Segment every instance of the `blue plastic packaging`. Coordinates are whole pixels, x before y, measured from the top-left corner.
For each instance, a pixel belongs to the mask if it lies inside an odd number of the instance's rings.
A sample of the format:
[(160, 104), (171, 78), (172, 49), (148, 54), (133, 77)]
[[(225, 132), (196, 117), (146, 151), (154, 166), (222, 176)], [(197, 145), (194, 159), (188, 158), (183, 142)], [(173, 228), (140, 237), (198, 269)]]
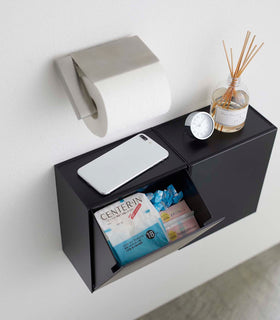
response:
[(178, 194), (174, 186), (172, 184), (168, 186), (166, 190), (158, 190), (154, 193), (147, 193), (146, 195), (148, 198), (152, 203), (158, 212), (165, 210), (171, 206), (171, 205), (176, 204), (182, 200), (183, 198), (183, 193), (181, 190)]
[[(150, 194), (147, 196), (141, 193), (136, 193), (107, 206), (104, 208), (95, 212), (95, 216), (103, 232), (116, 259), (120, 265), (125, 265), (168, 244), (168, 237), (163, 223), (159, 213), (148, 199), (152, 199), (154, 195)], [(163, 191), (157, 193), (157, 200), (160, 200)]]

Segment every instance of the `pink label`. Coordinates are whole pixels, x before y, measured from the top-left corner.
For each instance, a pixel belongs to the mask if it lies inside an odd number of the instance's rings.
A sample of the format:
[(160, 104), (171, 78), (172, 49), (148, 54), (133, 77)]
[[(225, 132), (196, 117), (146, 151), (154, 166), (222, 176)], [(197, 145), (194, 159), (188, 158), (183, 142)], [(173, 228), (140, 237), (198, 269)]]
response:
[(160, 213), (162, 219), (164, 223), (174, 219), (185, 214), (187, 214), (191, 212), (191, 210), (188, 206), (184, 200), (183, 200), (178, 203), (161, 212)]
[(138, 204), (132, 213), (130, 218), (133, 219), (141, 207), (141, 205), (139, 202)]

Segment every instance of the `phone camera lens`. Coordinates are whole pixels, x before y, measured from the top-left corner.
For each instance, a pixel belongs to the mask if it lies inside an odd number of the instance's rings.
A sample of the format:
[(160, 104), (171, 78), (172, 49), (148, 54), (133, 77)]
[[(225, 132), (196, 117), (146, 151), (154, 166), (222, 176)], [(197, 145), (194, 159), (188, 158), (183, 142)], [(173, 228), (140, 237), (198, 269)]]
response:
[(149, 140), (148, 139), (146, 136), (142, 135), (139, 136), (145, 141)]

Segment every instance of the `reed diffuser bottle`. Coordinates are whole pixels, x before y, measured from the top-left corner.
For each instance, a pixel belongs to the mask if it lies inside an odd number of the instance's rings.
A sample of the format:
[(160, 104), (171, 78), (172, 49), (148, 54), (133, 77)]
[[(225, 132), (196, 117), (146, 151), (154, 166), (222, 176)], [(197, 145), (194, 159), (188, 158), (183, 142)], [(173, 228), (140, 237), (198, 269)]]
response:
[[(232, 78), (230, 75), (227, 80), (219, 84), (217, 89), (213, 92), (212, 96), (211, 105), (211, 114), (214, 119), (215, 123), (215, 129), (220, 131), (229, 133), (241, 130), (245, 124), (249, 101), (249, 96), (248, 91), (246, 86), (242, 83), (240, 78)], [(223, 98), (228, 91), (229, 98), (228, 96), (228, 104), (223, 103)]]
[(241, 75), (253, 58), (263, 45), (263, 42), (257, 49), (257, 45), (253, 45), (256, 36), (253, 37), (246, 53), (246, 50), (251, 33), (248, 30), (235, 70), (233, 66), (233, 60), (232, 47), (230, 50), (230, 60), (223, 40), (223, 44), (229, 69), (230, 73), (228, 80), (221, 84), (213, 91), (211, 102), (210, 112), (215, 122), (215, 129), (222, 132), (231, 133), (241, 130), (245, 124), (249, 101), (249, 96), (247, 88), (241, 81)]

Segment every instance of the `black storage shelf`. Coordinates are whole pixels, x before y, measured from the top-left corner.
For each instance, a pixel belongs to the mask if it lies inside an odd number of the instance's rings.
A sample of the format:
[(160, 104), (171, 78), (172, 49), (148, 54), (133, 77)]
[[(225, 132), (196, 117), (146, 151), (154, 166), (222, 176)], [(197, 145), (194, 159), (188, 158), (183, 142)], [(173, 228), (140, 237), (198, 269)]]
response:
[[(63, 250), (79, 273), (91, 291), (101, 287), (160, 258), (232, 223), (256, 211), (259, 198), (277, 129), (253, 108), (249, 106), (246, 125), (241, 131), (231, 134), (225, 134), (215, 131), (211, 138), (205, 141), (194, 140), (187, 135), (184, 127), (185, 115), (152, 128), (142, 131), (169, 151), (169, 157), (161, 163), (147, 171), (107, 196), (100, 195), (77, 175), (78, 168), (98, 157), (130, 138), (126, 138), (56, 165), (55, 169), (62, 242)], [(186, 201), (194, 212), (201, 229), (197, 231), (123, 267), (119, 266), (109, 247), (105, 238), (94, 216), (95, 211), (126, 196), (133, 194), (143, 187), (146, 192), (165, 188), (170, 183), (174, 183), (175, 189), (183, 191)], [(205, 111), (208, 107), (201, 109)]]

